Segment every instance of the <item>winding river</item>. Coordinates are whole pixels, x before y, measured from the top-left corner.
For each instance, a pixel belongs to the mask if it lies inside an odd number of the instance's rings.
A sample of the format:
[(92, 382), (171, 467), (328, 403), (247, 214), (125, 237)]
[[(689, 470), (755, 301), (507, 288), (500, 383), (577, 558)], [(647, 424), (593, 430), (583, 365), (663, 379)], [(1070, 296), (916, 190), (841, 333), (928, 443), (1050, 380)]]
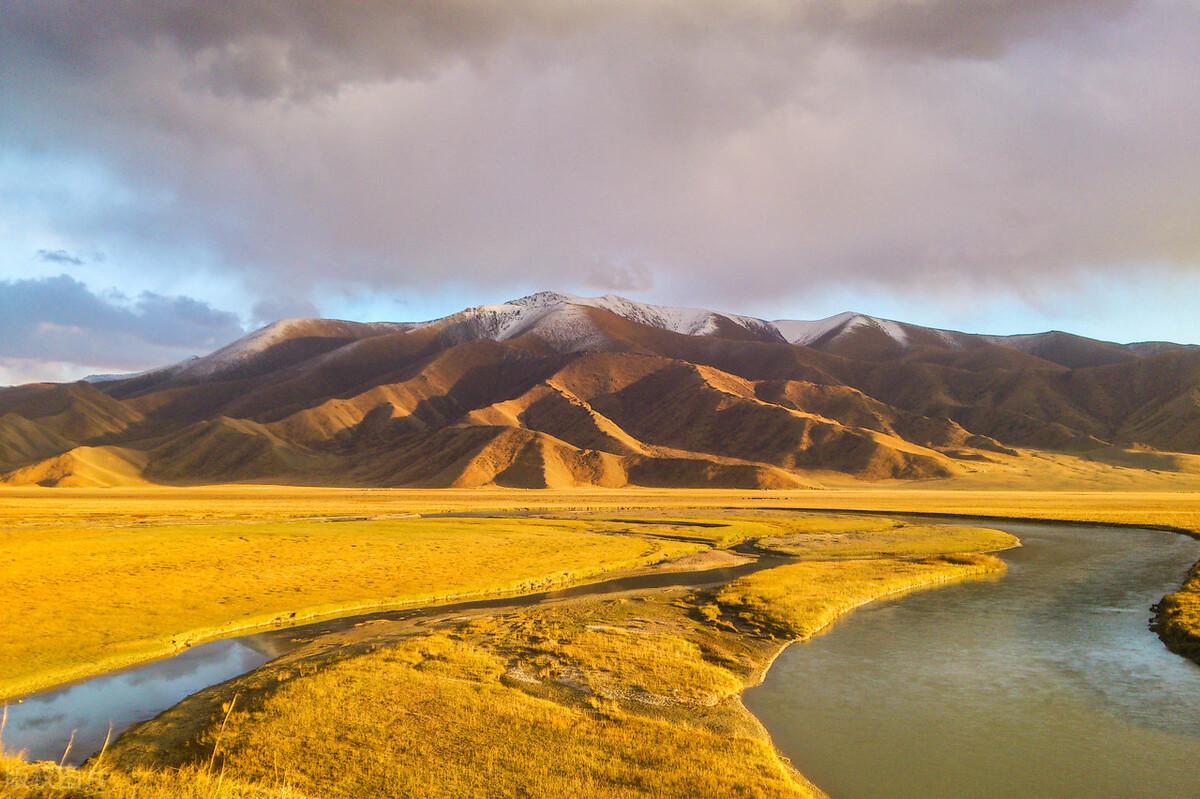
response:
[[(1010, 569), (1003, 578), (957, 584), (867, 605), (810, 642), (791, 646), (777, 660), (762, 685), (746, 692), (745, 701), (798, 769), (837, 799), (927, 797), (1200, 797), (1200, 667), (1168, 651), (1147, 627), (1150, 605), (1178, 586), (1189, 566), (1200, 558), (1200, 541), (1158, 531), (986, 521), (986, 525), (1018, 534), (1025, 546), (1002, 554)], [(74, 729), (74, 743), (66, 761), (77, 762), (100, 748), (111, 722), (116, 733), (175, 704), (189, 694), (251, 670), (313, 636), (367, 620), (539, 604), (595, 594), (678, 585), (713, 585), (777, 563), (765, 560), (731, 568), (625, 577), (530, 596), (481, 600), (446, 606), (377, 613), (210, 642), (169, 658), (35, 695), (10, 707), (4, 745), (38, 758), (59, 759)]]
[(1052, 797), (1197, 799), (1200, 789), (1200, 666), (1168, 651), (1147, 626), (1151, 605), (1180, 584), (1189, 566), (1200, 558), (1200, 541), (1160, 531), (988, 522), (981, 523), (1019, 535), (1024, 547), (1002, 554), (1010, 568), (1004, 578), (959, 584), (874, 603), (854, 612), (817, 638), (785, 649), (760, 686), (746, 692), (744, 700), (799, 770), (836, 799), (903, 799), (907, 797)]

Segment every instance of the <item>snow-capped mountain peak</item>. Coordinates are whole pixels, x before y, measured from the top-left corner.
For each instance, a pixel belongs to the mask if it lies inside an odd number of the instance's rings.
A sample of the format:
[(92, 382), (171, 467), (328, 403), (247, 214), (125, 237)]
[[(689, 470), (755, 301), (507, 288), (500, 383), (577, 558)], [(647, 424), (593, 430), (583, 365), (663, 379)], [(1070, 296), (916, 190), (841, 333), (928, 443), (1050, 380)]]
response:
[(543, 291), (500, 304), (478, 306), (423, 324), (449, 326), (459, 324), (468, 326), (471, 335), (504, 341), (528, 333), (535, 333), (557, 347), (576, 349), (594, 344), (598, 334), (586, 308), (600, 309), (639, 324), (686, 335), (714, 335), (721, 332), (723, 325), (743, 329), (754, 337), (772, 340), (782, 340), (774, 326), (761, 319), (721, 313), (712, 310), (649, 304), (610, 294), (598, 297), (583, 297), (557, 292)]
[(810, 345), (819, 341), (839, 338), (858, 328), (869, 327), (877, 329), (903, 347), (909, 343), (909, 335), (904, 325), (891, 320), (883, 319), (855, 312), (844, 312), (823, 319), (815, 320), (776, 320), (773, 324), (790, 343), (802, 345)]

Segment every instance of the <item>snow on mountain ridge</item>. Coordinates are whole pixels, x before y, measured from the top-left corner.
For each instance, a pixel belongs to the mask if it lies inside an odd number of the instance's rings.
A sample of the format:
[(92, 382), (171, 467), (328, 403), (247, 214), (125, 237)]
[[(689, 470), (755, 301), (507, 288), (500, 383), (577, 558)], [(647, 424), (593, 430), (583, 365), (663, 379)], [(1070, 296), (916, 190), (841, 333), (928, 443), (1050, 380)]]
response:
[(134, 372), (90, 374), (82, 378), (83, 382), (96, 384), (138, 378), (153, 374), (179, 370), (185, 367), (193, 361), (199, 360), (199, 356), (194, 356), (188, 360), (164, 367), (153, 367), (149, 369)]
[(235, 368), (274, 346), (313, 328), (340, 330), (349, 338), (362, 338), (392, 332), (401, 332), (412, 328), (411, 324), (386, 322), (364, 323), (312, 318), (290, 318), (271, 323), (205, 356), (187, 361), (170, 368), (177, 369), (180, 376), (190, 378), (208, 377)]
[(868, 326), (877, 328), (904, 348), (909, 344), (909, 334), (901, 323), (854, 312), (843, 312), (824, 319), (814, 320), (776, 320), (772, 323), (791, 344), (809, 345), (833, 333), (833, 339), (839, 338), (860, 327)]
[(865, 324), (868, 318), (855, 312), (843, 312), (823, 319), (813, 320), (775, 320), (773, 323), (787, 341), (794, 344), (807, 345), (840, 328), (843, 333), (861, 324)]
[(568, 345), (572, 336), (582, 337), (578, 346), (594, 337), (590, 321), (579, 309), (598, 308), (637, 323), (686, 335), (711, 335), (720, 331), (720, 320), (725, 319), (749, 331), (773, 337), (779, 334), (771, 323), (760, 319), (716, 312), (712, 310), (648, 304), (611, 294), (592, 298), (547, 291), (533, 294), (500, 304), (477, 306), (421, 325), (465, 323), (473, 327), (476, 334), (497, 340), (506, 340), (534, 330), (540, 335), (554, 339), (554, 343)]

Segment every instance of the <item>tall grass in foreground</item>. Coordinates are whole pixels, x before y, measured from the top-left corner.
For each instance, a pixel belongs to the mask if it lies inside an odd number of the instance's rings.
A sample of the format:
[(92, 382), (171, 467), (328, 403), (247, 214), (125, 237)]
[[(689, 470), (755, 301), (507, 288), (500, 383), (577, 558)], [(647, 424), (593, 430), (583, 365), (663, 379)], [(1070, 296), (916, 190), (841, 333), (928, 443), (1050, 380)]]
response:
[(3, 735), (7, 720), (7, 705), (0, 713), (0, 799), (307, 799), (304, 795), (289, 787), (264, 787), (226, 778), (224, 767), (217, 768), (216, 760), (220, 747), (219, 737), (208, 764), (168, 769), (136, 768), (129, 771), (112, 768), (105, 763), (111, 732), (99, 754), (80, 767), (64, 766), (72, 744), (68, 743), (60, 761), (27, 762), (20, 753), (12, 754), (4, 750)]
[(304, 799), (304, 795), (288, 787), (275, 788), (253, 785), (195, 768), (153, 770), (140, 769), (129, 772), (103, 767), (97, 769), (64, 767), (51, 762), (30, 763), (11, 755), (1, 755), (0, 760), (0, 796), (4, 799)]

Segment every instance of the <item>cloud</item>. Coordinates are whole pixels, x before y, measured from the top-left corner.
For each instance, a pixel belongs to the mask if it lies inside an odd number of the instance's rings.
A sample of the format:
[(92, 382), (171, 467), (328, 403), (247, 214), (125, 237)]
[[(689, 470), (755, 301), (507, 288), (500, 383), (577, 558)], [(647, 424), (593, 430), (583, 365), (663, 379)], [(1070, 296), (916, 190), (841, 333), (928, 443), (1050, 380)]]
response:
[(38, 258), (45, 262), (57, 264), (77, 265), (83, 265), (83, 259), (63, 249), (52, 250), (40, 249), (37, 253)]
[(310, 300), (285, 297), (260, 300), (255, 303), (252, 310), (252, 320), (254, 324), (262, 325), (283, 319), (294, 318), (310, 318), (320, 316), (318, 309)]
[(622, 263), (596, 262), (587, 273), (586, 283), (589, 287), (604, 291), (640, 293), (653, 287), (653, 274), (647, 265), (639, 261)]
[[(1193, 138), (1200, 125), (1200, 18), (1192, 4), (1165, 0), (980, 0), (847, 0), (832, 3), (749, 0), (743, 3), (611, 0), (569, 5), (548, 0), (336, 3), (239, 0), (224, 3), (32, 2), (12, 3), (0, 32), (0, 89), (6, 98), (0, 148), (92, 163), (107, 183), (52, 217), (59, 240), (145, 254), (163, 282), (194, 257), (241, 282), (249, 297), (312, 296), (319, 287), (364, 287), (372, 293), (462, 291), (505, 297), (513, 286), (602, 287), (733, 309), (857, 285), (955, 306), (1000, 289), (1031, 296), (1068, 285), (1079, 273), (1164, 281), (1200, 266), (1200, 155)], [(653, 264), (653, 277), (638, 268), (586, 264)]]
[(33, 364), (41, 364), (41, 377), (60, 378), (74, 368), (76, 378), (89, 371), (132, 371), (162, 365), (216, 349), (244, 333), (237, 316), (190, 298), (143, 293), (130, 302), (119, 295), (108, 298), (93, 293), (82, 283), (66, 275), (47, 278), (0, 281), (0, 359), (7, 373), (31, 376), (40, 371)]
[(829, 35), (845, 37), (865, 46), (908, 56), (980, 59), (996, 59), (1014, 47), (1030, 41), (1052, 41), (1067, 32), (1091, 29), (1113, 21), (1140, 4), (1135, 0), (979, 0), (964, 3), (959, 0), (844, 0), (840, 2), (811, 2), (805, 5), (804, 19), (808, 24)]
[(40, 359), (9, 358), (0, 356), (0, 387), (12, 386), (37, 382), (72, 382), (86, 375), (91, 371), (80, 365), (67, 362), (57, 362)]

